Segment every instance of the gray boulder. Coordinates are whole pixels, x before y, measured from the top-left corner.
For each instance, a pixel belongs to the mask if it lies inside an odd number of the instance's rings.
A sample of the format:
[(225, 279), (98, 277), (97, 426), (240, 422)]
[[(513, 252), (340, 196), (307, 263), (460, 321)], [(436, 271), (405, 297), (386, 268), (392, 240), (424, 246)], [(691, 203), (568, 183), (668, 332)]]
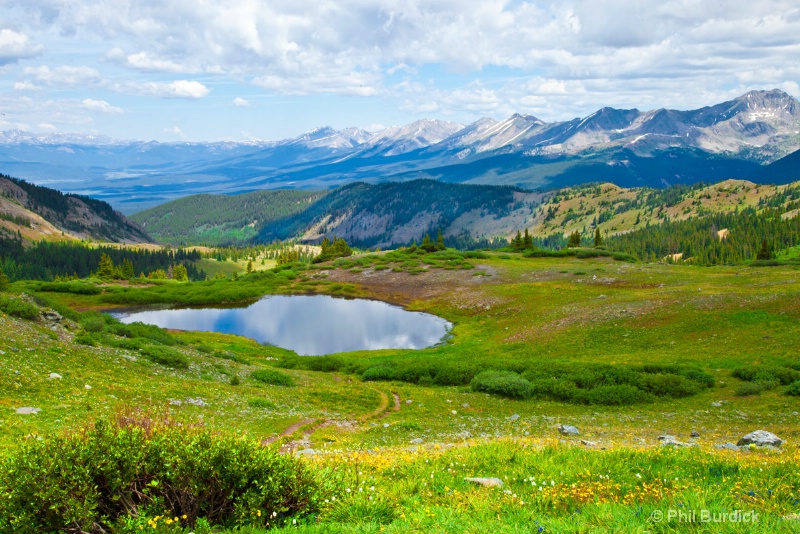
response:
[(569, 425), (558, 425), (558, 431), (563, 435), (579, 435), (580, 433), (577, 427)]
[(752, 444), (758, 446), (763, 446), (780, 447), (783, 442), (783, 440), (768, 431), (761, 430), (757, 430), (742, 437), (737, 443), (738, 446), (748, 446)]

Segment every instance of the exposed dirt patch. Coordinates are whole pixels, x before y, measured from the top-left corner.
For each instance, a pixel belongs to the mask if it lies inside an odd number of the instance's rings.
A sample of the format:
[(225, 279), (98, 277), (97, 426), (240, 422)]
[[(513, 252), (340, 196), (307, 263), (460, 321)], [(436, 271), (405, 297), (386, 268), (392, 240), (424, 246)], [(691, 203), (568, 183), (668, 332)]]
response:
[[(327, 280), (334, 282), (354, 283), (360, 285), (368, 292), (368, 296), (403, 306), (422, 300), (426, 301), (446, 298), (456, 292), (472, 294), (476, 293), (476, 285), (489, 283), (499, 276), (496, 269), (484, 269), (454, 270), (434, 269), (413, 275), (405, 272), (395, 272), (388, 270), (375, 271), (370, 269), (360, 273), (341, 270), (331, 270)], [(476, 272), (487, 273), (476, 277)]]

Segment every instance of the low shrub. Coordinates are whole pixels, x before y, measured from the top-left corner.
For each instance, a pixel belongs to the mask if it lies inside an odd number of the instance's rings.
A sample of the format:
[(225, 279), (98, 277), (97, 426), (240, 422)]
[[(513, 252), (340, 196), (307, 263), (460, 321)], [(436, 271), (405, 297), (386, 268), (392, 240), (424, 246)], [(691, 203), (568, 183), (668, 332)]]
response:
[[(160, 515), (179, 518), (179, 527), (188, 529), (205, 523), (215, 526), (260, 526), (291, 523), (293, 519), (317, 511), (320, 487), (304, 464), (289, 455), (280, 455), (276, 449), (242, 437), (211, 432), (201, 427), (181, 424), (162, 416), (153, 416), (139, 412), (128, 412), (102, 418), (78, 431), (45, 439), (26, 441), (2, 459), (0, 485), (0, 531), (27, 534), (43, 532), (114, 532), (134, 518)], [(279, 511), (278, 518), (257, 513), (263, 511)]]
[(622, 384), (622, 385), (601, 386), (590, 390), (582, 390), (578, 396), (576, 396), (576, 400), (585, 404), (613, 406), (630, 405), (641, 403), (650, 402), (654, 401), (654, 396), (634, 386)]
[(187, 369), (189, 365), (189, 361), (187, 357), (171, 347), (151, 345), (141, 348), (141, 354), (151, 361), (164, 366), (177, 369)]
[(642, 377), (639, 387), (639, 389), (659, 397), (681, 398), (694, 395), (700, 391), (702, 387), (699, 383), (675, 374), (660, 373), (656, 374), (647, 374)]
[(291, 387), (296, 385), (291, 376), (274, 369), (261, 369), (251, 372), (251, 377), (260, 382), (267, 384), (287, 387)]
[(778, 383), (777, 381), (773, 382), (763, 381), (758, 382), (747, 382), (739, 386), (734, 393), (735, 396), (750, 396), (759, 395), (764, 392), (771, 390), (777, 387)]
[(789, 385), (784, 392), (786, 395), (795, 396), (800, 396), (800, 380), (794, 382)]
[(800, 371), (795, 370), (787, 367), (771, 366), (751, 366), (736, 369), (732, 372), (732, 376), (748, 382), (761, 381), (763, 382), (776, 381), (783, 385), (788, 385), (800, 379)]
[(527, 380), (518, 374), (510, 371), (485, 371), (475, 376), (469, 386), (475, 391), (496, 394), (510, 398), (521, 399), (525, 399), (531, 397), (534, 393), (532, 384)]
[(379, 364), (370, 367), (365, 370), (362, 375), (362, 379), (365, 381), (388, 381), (394, 379), (394, 370), (389, 364)]
[(437, 385), (452, 386), (466, 385), (470, 383), (479, 370), (475, 365), (468, 363), (457, 361), (444, 363), (437, 365), (433, 374), (433, 383)]
[(48, 292), (68, 293), (86, 295), (93, 295), (100, 294), (103, 290), (96, 285), (75, 281), (69, 282), (50, 282), (41, 284), (38, 289), (39, 291)]
[(29, 320), (35, 319), (39, 316), (40, 310), (38, 306), (20, 298), (9, 298), (4, 296), (0, 296), (0, 311), (9, 315)]
[(268, 409), (272, 410), (278, 408), (272, 401), (259, 397), (254, 398), (248, 399), (248, 406), (252, 408), (263, 409)]

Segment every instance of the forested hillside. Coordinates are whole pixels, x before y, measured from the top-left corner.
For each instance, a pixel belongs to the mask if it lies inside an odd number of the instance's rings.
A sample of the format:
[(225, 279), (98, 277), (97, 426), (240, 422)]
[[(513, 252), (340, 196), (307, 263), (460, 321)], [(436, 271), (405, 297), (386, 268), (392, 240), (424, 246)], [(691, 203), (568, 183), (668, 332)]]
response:
[[(104, 241), (133, 243), (150, 242), (151, 238), (137, 225), (115, 210), (108, 203), (82, 195), (64, 194), (59, 191), (0, 174), (0, 194), (3, 198), (0, 208), (0, 218), (17, 226), (32, 229), (36, 227), (47, 227), (47, 231), (40, 233), (25, 232), (41, 239), (46, 239), (51, 236), (56, 238), (59, 230), (66, 237)], [(14, 226), (2, 225), (0, 235), (10, 236), (19, 234)]]
[(427, 233), (433, 235), (440, 229), (447, 238), (468, 237), (475, 240), (484, 240), (508, 234), (518, 225), (522, 225), (543, 196), (509, 187), (450, 184), (428, 180), (416, 180), (407, 182), (393, 182), (378, 184), (355, 183), (339, 188), (302, 212), (264, 226), (256, 239), (262, 243), (299, 236), (305, 241), (315, 242), (336, 235), (346, 238), (350, 243), (364, 247), (402, 245), (421, 239)]
[(270, 222), (287, 217), (306, 208), (326, 195), (327, 191), (267, 190), (233, 196), (204, 194), (185, 197), (132, 215), (131, 219), (139, 224), (159, 242), (177, 245), (202, 244), (211, 246), (247, 244), (256, 236), (260, 227)]
[(52, 280), (57, 277), (73, 277), (84, 278), (98, 272), (102, 255), (107, 255), (115, 265), (122, 265), (130, 261), (130, 272), (126, 274), (126, 279), (150, 274), (159, 271), (168, 272), (172, 266), (180, 264), (186, 267), (189, 280), (205, 280), (205, 273), (195, 267), (194, 263), (201, 258), (199, 252), (165, 248), (155, 250), (139, 249), (105, 246), (92, 246), (78, 242), (66, 242), (54, 243), (42, 241), (30, 247), (23, 247), (19, 240), (0, 238), (0, 267), (11, 281), (22, 280)]

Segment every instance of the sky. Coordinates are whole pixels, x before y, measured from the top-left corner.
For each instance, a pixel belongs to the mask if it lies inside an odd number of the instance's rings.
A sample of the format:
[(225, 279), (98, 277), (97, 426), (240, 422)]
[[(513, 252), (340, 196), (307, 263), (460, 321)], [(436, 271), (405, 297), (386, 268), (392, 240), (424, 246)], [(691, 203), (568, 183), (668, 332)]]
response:
[(750, 90), (778, 88), (800, 97), (800, 4), (795, 0), (479, 0), (147, 0), (0, 0), (0, 130), (19, 129), (34, 132), (82, 133), (124, 139), (170, 141), (275, 140), (294, 137), (317, 127), (379, 129), (427, 117), (467, 124), (483, 117), (504, 118), (514, 113), (530, 114), (550, 122), (589, 115), (600, 107), (693, 109), (735, 98)]

